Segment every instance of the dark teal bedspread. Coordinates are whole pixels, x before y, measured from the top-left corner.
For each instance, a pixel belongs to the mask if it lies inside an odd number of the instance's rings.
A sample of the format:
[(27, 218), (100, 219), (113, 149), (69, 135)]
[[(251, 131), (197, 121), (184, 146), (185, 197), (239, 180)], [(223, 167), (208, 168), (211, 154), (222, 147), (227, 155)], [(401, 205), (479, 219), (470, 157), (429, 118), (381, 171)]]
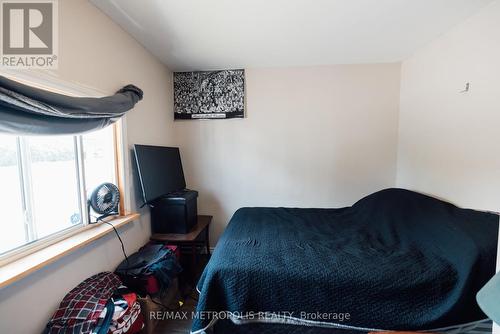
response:
[[(475, 294), (495, 273), (498, 227), (498, 215), (459, 208), (451, 204), (417, 193), (400, 189), (388, 189), (367, 196), (350, 207), (338, 209), (258, 208), (242, 208), (235, 213), (220, 240), (198, 284), (200, 295), (197, 311), (257, 312), (262, 311), (291, 315), (299, 319), (307, 313), (350, 314), (349, 319), (341, 322), (333, 318), (322, 321), (352, 326), (385, 329), (414, 330), (437, 328), (486, 318), (475, 303)], [(210, 321), (209, 317), (200, 316), (193, 322), (193, 331), (206, 327)]]

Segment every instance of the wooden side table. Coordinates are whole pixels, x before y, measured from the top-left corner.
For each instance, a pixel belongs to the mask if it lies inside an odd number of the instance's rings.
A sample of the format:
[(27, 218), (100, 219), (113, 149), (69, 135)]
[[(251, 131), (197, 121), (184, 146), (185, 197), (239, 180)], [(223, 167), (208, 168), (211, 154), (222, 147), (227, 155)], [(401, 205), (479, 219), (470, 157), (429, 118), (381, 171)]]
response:
[(191, 260), (193, 271), (197, 261), (197, 247), (206, 248), (207, 254), (210, 255), (209, 232), (209, 227), (212, 220), (213, 216), (203, 215), (198, 215), (197, 222), (193, 227), (190, 232), (183, 234), (167, 233), (169, 234), (153, 234), (150, 239), (151, 241), (181, 246), (190, 246), (192, 254)]

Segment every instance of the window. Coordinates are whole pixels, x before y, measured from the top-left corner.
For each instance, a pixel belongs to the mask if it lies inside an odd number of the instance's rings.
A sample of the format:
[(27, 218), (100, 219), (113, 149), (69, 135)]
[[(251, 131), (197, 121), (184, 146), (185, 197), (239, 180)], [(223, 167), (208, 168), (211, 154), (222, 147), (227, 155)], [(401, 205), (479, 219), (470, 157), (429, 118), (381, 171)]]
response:
[(0, 224), (0, 258), (14, 250), (23, 249), (46, 240), (50, 240), (83, 227), (88, 223), (86, 200), (95, 187), (104, 182), (116, 183), (115, 140), (113, 125), (99, 131), (79, 136), (42, 136), (20, 137), (0, 135), (0, 206), (2, 214), (2, 220)]

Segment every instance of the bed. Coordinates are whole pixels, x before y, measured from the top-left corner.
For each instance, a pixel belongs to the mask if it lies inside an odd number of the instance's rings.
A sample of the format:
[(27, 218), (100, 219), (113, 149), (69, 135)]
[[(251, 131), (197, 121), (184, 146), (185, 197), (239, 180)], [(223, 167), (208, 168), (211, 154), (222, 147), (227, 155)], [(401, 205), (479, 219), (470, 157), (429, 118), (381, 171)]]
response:
[(200, 294), (191, 333), (201, 333), (215, 329), (219, 332), (235, 332), (237, 328), (243, 332), (255, 326), (268, 329), (272, 332), (306, 333), (313, 328), (315, 332), (335, 333), (362, 332), (381, 330), (457, 331), (460, 326), (490, 326), (475, 301), (475, 294), (495, 273), (498, 226), (498, 218), (496, 214), (459, 208), (449, 203), (421, 194), (401, 189), (387, 189), (365, 197), (350, 207), (335, 209), (265, 208), (241, 208), (233, 215), (197, 285)]

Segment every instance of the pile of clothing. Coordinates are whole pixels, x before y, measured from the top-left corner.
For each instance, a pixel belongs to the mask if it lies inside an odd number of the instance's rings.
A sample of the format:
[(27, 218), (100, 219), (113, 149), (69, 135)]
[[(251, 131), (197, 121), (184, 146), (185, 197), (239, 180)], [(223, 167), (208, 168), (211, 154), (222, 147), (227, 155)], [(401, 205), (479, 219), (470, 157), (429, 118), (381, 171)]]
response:
[(116, 274), (108, 272), (102, 272), (85, 280), (67, 294), (60, 303), (59, 307), (46, 326), (43, 334), (60, 334), (64, 333), (93, 334), (132, 334), (140, 332), (144, 325), (144, 321), (136, 294), (124, 286)]
[(144, 246), (121, 263), (115, 271), (126, 285), (138, 293), (142, 296), (147, 295), (155, 296), (164, 294), (168, 289), (173, 279), (180, 273), (182, 269), (179, 264), (176, 253), (176, 248), (168, 245), (149, 243)]
[(120, 264), (115, 273), (103, 272), (86, 279), (73, 289), (65, 296), (43, 332), (45, 334), (134, 334), (139, 332), (144, 328), (145, 320), (141, 310), (139, 295), (148, 295), (161, 297), (168, 289), (181, 269), (178, 263), (175, 246), (169, 246), (154, 244), (147, 244)]
[[(111, 299), (107, 304), (105, 309), (101, 313), (99, 317), (99, 322), (97, 328), (93, 333), (100, 334), (99, 328), (105, 329), (108, 328), (107, 333), (111, 334), (134, 333), (138, 333), (144, 327), (144, 320), (140, 305), (138, 301), (137, 295), (126, 287), (122, 285), (115, 293)], [(102, 331), (102, 333), (106, 333), (106, 331)]]

